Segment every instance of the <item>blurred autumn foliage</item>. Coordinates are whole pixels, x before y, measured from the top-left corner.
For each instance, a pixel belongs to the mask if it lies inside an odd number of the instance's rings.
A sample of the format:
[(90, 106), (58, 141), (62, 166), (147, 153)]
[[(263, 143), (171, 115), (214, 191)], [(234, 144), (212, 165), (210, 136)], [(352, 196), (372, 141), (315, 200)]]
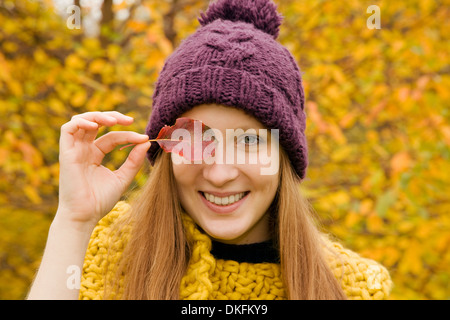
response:
[[(448, 1), (414, 0), (406, 2), (394, 1), (318, 1), (275, 0), (285, 18), (279, 39), (295, 56), (303, 72), (308, 120), (307, 134), (310, 148), (310, 167), (301, 188), (308, 196), (321, 219), (323, 228), (332, 233), (348, 247), (385, 265), (390, 270), (394, 285), (391, 299), (450, 299), (450, 128), (449, 5)], [(120, 1), (104, 0), (99, 9), (85, 5), (81, 9), (81, 29), (69, 29), (68, 18), (72, 12), (56, 12), (53, 1), (0, 1), (0, 299), (24, 299), (40, 260), (49, 227), (57, 206), (58, 178), (58, 143), (60, 126), (75, 114), (96, 110), (116, 110), (135, 117), (135, 123), (126, 129), (143, 132), (151, 111), (153, 87), (165, 59), (182, 40), (197, 28), (196, 16), (207, 8), (208, 1), (190, 0), (148, 0)], [(366, 22), (370, 15), (366, 10), (372, 4), (380, 7), (381, 29), (368, 29)], [(102, 13), (97, 34), (88, 34), (84, 18), (96, 11)], [(105, 166), (118, 167), (127, 155), (126, 150), (114, 152), (106, 158)], [(133, 187), (139, 187), (148, 173), (147, 166), (137, 177)]]

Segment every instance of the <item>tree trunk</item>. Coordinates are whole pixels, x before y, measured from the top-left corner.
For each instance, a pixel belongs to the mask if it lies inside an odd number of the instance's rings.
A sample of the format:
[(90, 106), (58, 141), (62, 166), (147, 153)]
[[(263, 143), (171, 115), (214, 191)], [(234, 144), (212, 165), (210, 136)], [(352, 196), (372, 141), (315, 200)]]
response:
[(113, 30), (113, 25), (114, 15), (112, 7), (113, 5), (113, 0), (104, 0), (102, 4), (101, 10), (102, 12), (102, 17), (100, 23), (100, 40), (102, 47), (105, 47), (110, 43), (108, 34), (110, 30)]

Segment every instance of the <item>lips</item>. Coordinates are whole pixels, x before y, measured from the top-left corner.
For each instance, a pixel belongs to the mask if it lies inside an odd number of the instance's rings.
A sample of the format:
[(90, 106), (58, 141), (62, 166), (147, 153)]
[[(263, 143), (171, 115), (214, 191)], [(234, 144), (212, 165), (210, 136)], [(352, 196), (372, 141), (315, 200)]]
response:
[(235, 202), (239, 201), (245, 194), (245, 192), (235, 193), (228, 196), (220, 196), (205, 192), (203, 192), (203, 196), (209, 201), (218, 205), (230, 205)]
[[(249, 191), (240, 193), (221, 193), (225, 196), (218, 197), (217, 193), (211, 193), (199, 191), (200, 198), (201, 198), (203, 203), (211, 210), (217, 213), (229, 213), (234, 211), (238, 208), (245, 202), (248, 197)], [(230, 197), (233, 201), (230, 205)], [(238, 201), (233, 197), (238, 197)], [(209, 201), (213, 200), (214, 202)]]

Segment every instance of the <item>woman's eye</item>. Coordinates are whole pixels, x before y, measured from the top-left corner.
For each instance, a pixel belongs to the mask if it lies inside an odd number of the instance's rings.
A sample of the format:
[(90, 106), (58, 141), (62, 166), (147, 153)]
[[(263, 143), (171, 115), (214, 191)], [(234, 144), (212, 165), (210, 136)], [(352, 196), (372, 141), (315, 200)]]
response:
[(256, 145), (258, 144), (260, 140), (258, 136), (254, 135), (246, 135), (244, 136), (238, 140), (246, 145), (253, 146), (251, 145)]

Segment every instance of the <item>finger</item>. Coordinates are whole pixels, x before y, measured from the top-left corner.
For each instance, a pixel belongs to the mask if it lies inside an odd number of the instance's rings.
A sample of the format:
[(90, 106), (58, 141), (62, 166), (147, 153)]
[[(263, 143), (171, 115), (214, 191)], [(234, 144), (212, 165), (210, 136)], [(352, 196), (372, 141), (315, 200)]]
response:
[(146, 135), (130, 131), (112, 131), (98, 138), (94, 143), (104, 154), (111, 152), (117, 146), (122, 144), (133, 143), (140, 144), (146, 142), (150, 138)]
[(88, 112), (74, 116), (73, 118), (80, 117), (78, 118), (83, 118), (87, 120), (95, 122), (105, 126), (111, 126), (116, 124), (123, 125), (129, 125), (133, 123), (134, 119), (119, 112), (115, 111), (108, 111), (102, 112), (97, 111), (93, 112)]
[[(112, 126), (117, 124), (122, 125), (129, 125), (133, 123), (134, 119), (131, 117), (122, 114), (116, 111), (99, 112), (98, 111), (94, 112), (88, 112), (74, 116), (73, 118), (82, 118), (90, 121), (95, 122), (103, 126)], [(87, 131), (84, 136), (84, 140), (88, 142), (93, 142), (98, 134), (98, 130), (93, 131)]]
[[(89, 116), (90, 121), (92, 121), (96, 123), (100, 126), (106, 126), (110, 127), (116, 125), (118, 122), (117, 118), (109, 115), (106, 113), (97, 113), (99, 114)], [(98, 132), (98, 130), (93, 130), (91, 131), (87, 131), (83, 137), (83, 140), (90, 143), (94, 141), (96, 139)], [(82, 117), (82, 114), (77, 116)]]
[(86, 131), (97, 130), (98, 124), (87, 120), (83, 118), (76, 118), (68, 122), (61, 127), (60, 148), (63, 151), (74, 146), (75, 140), (80, 136), (76, 137), (76, 133), (80, 133), (81, 130)]
[(124, 189), (130, 184), (142, 166), (145, 160), (147, 150), (148, 150), (151, 144), (149, 141), (143, 143), (137, 144), (130, 153), (125, 161), (120, 168), (115, 171), (114, 172), (118, 179), (122, 182)]

